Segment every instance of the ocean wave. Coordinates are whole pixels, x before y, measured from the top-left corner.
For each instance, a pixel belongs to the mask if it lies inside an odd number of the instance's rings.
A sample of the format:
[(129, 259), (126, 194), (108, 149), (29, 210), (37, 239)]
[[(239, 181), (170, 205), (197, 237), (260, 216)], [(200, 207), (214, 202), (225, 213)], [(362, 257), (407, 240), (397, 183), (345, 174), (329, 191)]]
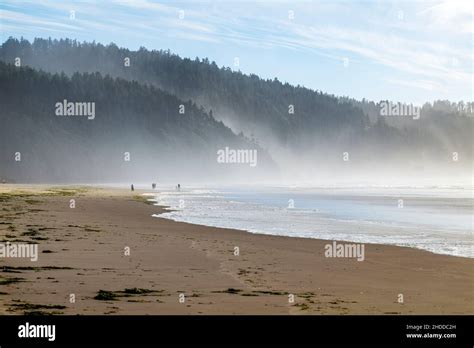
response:
[[(433, 206), (410, 208), (405, 211), (394, 210), (380, 204), (378, 200), (365, 195), (362, 203), (338, 198), (333, 200), (325, 195), (323, 203), (329, 205), (326, 209), (316, 208), (310, 204), (322, 205), (317, 195), (309, 199), (306, 193), (301, 196), (289, 193), (297, 202), (305, 200), (306, 207), (290, 208), (284, 205), (287, 196), (281, 195), (281, 188), (274, 191), (267, 189), (257, 194), (253, 191), (231, 190), (203, 190), (197, 189), (184, 192), (170, 191), (163, 191), (152, 194), (155, 204), (168, 207), (166, 212), (154, 216), (178, 221), (216, 227), (237, 229), (255, 233), (319, 239), (396, 245), (417, 248), (437, 253), (467, 257), (473, 257), (472, 219), (460, 214), (445, 215), (458, 223), (456, 227), (449, 221), (444, 221), (443, 196), (435, 201)], [(434, 208), (442, 210), (433, 216), (432, 212)], [(370, 218), (372, 211), (380, 220)], [(436, 196), (436, 192), (432, 191), (432, 195)]]

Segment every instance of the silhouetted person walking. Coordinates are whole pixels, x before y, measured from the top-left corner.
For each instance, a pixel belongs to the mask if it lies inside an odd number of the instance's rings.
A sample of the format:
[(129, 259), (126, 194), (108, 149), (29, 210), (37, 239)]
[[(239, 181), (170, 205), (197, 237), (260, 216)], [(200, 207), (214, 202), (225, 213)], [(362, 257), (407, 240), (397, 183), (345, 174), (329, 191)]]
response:
[(134, 185), (132, 183), (131, 187), (131, 191), (134, 191)]

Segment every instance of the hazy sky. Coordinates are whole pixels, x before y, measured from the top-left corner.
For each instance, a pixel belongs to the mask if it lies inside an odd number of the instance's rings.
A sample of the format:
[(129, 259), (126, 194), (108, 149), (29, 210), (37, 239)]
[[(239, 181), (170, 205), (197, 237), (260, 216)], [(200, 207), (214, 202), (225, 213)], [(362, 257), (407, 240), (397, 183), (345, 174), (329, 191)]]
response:
[(114, 42), (119, 46), (134, 49), (144, 46), (149, 49), (167, 49), (186, 57), (207, 57), (221, 66), (226, 66), (266, 78), (276, 77), (281, 81), (301, 85), (333, 94), (373, 100), (387, 99), (418, 103), (436, 99), (473, 100), (473, 38), (474, 30), (473, 11), (474, 1), (467, 0), (427, 1), (229, 1), (166, 1), (157, 2), (144, 0), (101, 1), (17, 1), (3, 0), (0, 4), (1, 21), (0, 30), (2, 43), (10, 36), (32, 39), (36, 37), (68, 38), (106, 43)]

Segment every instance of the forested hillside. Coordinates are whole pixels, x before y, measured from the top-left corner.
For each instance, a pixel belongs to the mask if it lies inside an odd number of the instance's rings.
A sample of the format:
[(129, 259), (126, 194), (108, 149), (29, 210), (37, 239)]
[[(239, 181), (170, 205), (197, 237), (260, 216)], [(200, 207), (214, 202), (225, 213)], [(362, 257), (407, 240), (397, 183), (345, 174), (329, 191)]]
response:
[[(68, 77), (77, 72), (99, 73), (134, 81), (134, 87), (144, 83), (158, 88), (149, 90), (157, 93), (161, 90), (203, 108), (200, 112), (223, 122), (237, 134), (241, 132), (267, 149), (282, 171), (290, 179), (324, 177), (331, 179), (337, 176), (365, 177), (369, 174), (379, 176), (426, 176), (471, 174), (473, 117), (472, 113), (460, 112), (450, 102), (438, 102), (423, 106), (420, 119), (416, 120), (409, 117), (380, 117), (380, 102), (361, 101), (330, 95), (300, 86), (293, 86), (275, 79), (267, 80), (233, 71), (227, 67), (220, 67), (206, 58), (184, 59), (166, 50), (149, 50), (142, 48), (137, 51), (120, 48), (113, 44), (83, 43), (67, 39), (61, 40), (37, 39), (33, 42), (11, 38), (0, 47), (0, 59), (12, 64), (19, 57), (22, 64), (54, 73), (64, 72)], [(349, 161), (344, 161), (344, 152), (349, 154)], [(453, 153), (457, 154), (458, 160), (453, 164)], [(96, 93), (106, 93), (100, 87)]]
[[(156, 181), (165, 177), (193, 181), (232, 177), (236, 180), (243, 180), (248, 176), (255, 179), (266, 169), (273, 168), (273, 162), (263, 149), (243, 137), (235, 135), (231, 130), (192, 103), (184, 102), (169, 94), (152, 87), (120, 79), (104, 77), (99, 73), (87, 74), (74, 73), (71, 78), (63, 74), (51, 74), (0, 62), (0, 102), (1, 106), (0, 149), (0, 177), (13, 181), (88, 181), (101, 182), (139, 180)], [(216, 161), (217, 151), (227, 146), (233, 148), (258, 149), (258, 165), (255, 169), (248, 166), (221, 166)], [(95, 103), (95, 117), (81, 116), (57, 116), (56, 103), (71, 102)], [(185, 114), (179, 114), (179, 105), (184, 105)], [(16, 161), (15, 153), (20, 153), (20, 160)]]
[[(346, 128), (361, 130), (367, 125), (367, 119), (360, 109), (354, 108), (351, 103), (341, 102), (334, 97), (300, 87), (283, 84), (277, 80), (264, 80), (255, 75), (247, 76), (239, 72), (234, 72), (229, 68), (220, 68), (206, 58), (193, 60), (181, 58), (167, 51), (149, 51), (143, 48), (137, 51), (119, 48), (113, 44), (106, 46), (94, 43), (81, 43), (71, 40), (53, 40), (37, 39), (31, 44), (25, 40), (10, 39), (1, 46), (0, 59), (13, 64), (15, 57), (21, 57), (21, 63), (50, 72), (64, 72), (69, 75), (75, 72), (96, 72), (152, 84), (185, 100), (191, 99), (208, 110), (212, 110), (215, 117), (223, 120), (233, 129), (249, 134), (253, 134), (262, 141), (270, 142), (274, 140), (283, 145), (291, 145), (301, 140), (301, 133), (307, 133), (313, 138), (313, 131)], [(289, 107), (293, 105), (294, 113), (289, 112)]]

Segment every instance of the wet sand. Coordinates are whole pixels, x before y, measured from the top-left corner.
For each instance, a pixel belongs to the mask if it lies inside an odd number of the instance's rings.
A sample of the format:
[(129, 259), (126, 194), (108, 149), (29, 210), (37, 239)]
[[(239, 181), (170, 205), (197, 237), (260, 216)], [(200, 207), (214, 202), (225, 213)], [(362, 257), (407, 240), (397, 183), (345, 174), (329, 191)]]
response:
[[(148, 191), (84, 187), (62, 187), (1, 184), (0, 189), (0, 243), (38, 243), (38, 262), (23, 258), (0, 258), (0, 314), (272, 314), (472, 314), (474, 310), (474, 259), (435, 254), (415, 249), (365, 243), (365, 260), (360, 262), (352, 258), (326, 258), (323, 251), (328, 241), (254, 234), (241, 231), (208, 227), (176, 222), (151, 216), (162, 212), (164, 208), (150, 205), (140, 194)], [(75, 199), (75, 208), (70, 208), (70, 199)], [(239, 255), (235, 255), (235, 247), (239, 248)]]

